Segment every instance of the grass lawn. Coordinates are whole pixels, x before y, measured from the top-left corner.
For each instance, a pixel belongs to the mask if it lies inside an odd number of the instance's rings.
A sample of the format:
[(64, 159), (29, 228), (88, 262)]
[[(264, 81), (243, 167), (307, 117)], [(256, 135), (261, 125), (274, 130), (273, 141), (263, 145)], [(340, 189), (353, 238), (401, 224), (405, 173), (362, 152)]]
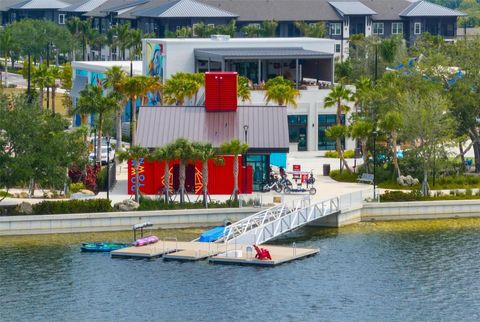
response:
[[(68, 116), (68, 112), (64, 106), (63, 103), (63, 99), (65, 94), (57, 92), (55, 98), (55, 109), (57, 113), (59, 113), (64, 116)], [(0, 93), (3, 93), (9, 95), (21, 94), (26, 92), (26, 89), (22, 88), (0, 88)], [(44, 106), (46, 109), (46, 92), (45, 90), (44, 101)], [(50, 107), (51, 109), (51, 104)]]

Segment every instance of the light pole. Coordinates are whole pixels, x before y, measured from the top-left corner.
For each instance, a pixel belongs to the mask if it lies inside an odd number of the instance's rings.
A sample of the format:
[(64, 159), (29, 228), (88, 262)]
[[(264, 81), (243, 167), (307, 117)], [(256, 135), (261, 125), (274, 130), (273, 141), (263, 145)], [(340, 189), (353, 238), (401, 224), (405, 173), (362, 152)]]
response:
[(377, 131), (374, 131), (373, 134), (373, 199), (376, 200), (376, 143)]
[(107, 182), (107, 200), (110, 200), (109, 197), (110, 182), (109, 173), (109, 167), (110, 161), (109, 157), (110, 149), (110, 136), (108, 135), (106, 136), (107, 150), (107, 160), (106, 158), (107, 164), (106, 180)]
[[(247, 158), (246, 153), (243, 157), (243, 163), (245, 167), (244, 174), (243, 192), (246, 193), (247, 191)], [(244, 132), (244, 136), (245, 144), (248, 144), (248, 133), (249, 125), (245, 125), (243, 126)]]
[(94, 133), (93, 142), (94, 148), (93, 146), (94, 150), (94, 164), (96, 168), (97, 162), (97, 143), (96, 128), (94, 128)]

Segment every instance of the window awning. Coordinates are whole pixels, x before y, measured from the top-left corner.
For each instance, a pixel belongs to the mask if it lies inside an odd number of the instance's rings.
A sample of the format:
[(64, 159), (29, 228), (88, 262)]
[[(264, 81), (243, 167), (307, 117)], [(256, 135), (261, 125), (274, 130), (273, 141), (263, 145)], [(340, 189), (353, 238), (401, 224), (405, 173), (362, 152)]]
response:
[(222, 61), (236, 59), (303, 59), (326, 58), (333, 58), (333, 54), (329, 53), (305, 49), (301, 47), (276, 47), (260, 48), (209, 48), (195, 49), (195, 56), (197, 60), (201, 60)]

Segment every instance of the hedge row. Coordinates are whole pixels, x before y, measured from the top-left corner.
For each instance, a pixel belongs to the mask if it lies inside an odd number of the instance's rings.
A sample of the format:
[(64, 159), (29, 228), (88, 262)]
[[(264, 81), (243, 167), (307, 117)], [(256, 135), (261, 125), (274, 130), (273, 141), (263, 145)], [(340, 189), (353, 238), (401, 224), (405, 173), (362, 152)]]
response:
[[(204, 208), (203, 201), (191, 202), (187, 202), (182, 205), (178, 202), (171, 202), (167, 204), (161, 199), (154, 199), (142, 197), (140, 199), (140, 206), (138, 210), (148, 211), (151, 210), (165, 210), (188, 209), (200, 209)], [(230, 200), (225, 201), (227, 202), (208, 202), (208, 208), (238, 208), (240, 203)]]
[(409, 192), (397, 191), (387, 191), (380, 196), (380, 202), (397, 202), (420, 201), (429, 201), (452, 200), (473, 200), (480, 199), (480, 193), (473, 193), (469, 188), (464, 192), (456, 191), (452, 190), (449, 195), (447, 195), (423, 196), (419, 190), (413, 190)]
[(33, 205), (33, 212), (38, 215), (43, 214), (58, 214), (81, 213), (110, 212), (113, 210), (109, 200), (105, 199), (89, 199), (85, 200), (77, 200), (55, 201), (44, 201)]

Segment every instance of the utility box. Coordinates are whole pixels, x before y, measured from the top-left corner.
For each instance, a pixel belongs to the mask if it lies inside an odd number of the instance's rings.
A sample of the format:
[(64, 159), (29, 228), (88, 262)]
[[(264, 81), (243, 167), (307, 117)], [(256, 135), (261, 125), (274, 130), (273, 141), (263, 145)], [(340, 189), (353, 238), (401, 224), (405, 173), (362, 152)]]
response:
[(225, 111), (229, 112), (237, 110), (237, 72), (205, 72), (205, 107), (207, 112), (220, 112)]

